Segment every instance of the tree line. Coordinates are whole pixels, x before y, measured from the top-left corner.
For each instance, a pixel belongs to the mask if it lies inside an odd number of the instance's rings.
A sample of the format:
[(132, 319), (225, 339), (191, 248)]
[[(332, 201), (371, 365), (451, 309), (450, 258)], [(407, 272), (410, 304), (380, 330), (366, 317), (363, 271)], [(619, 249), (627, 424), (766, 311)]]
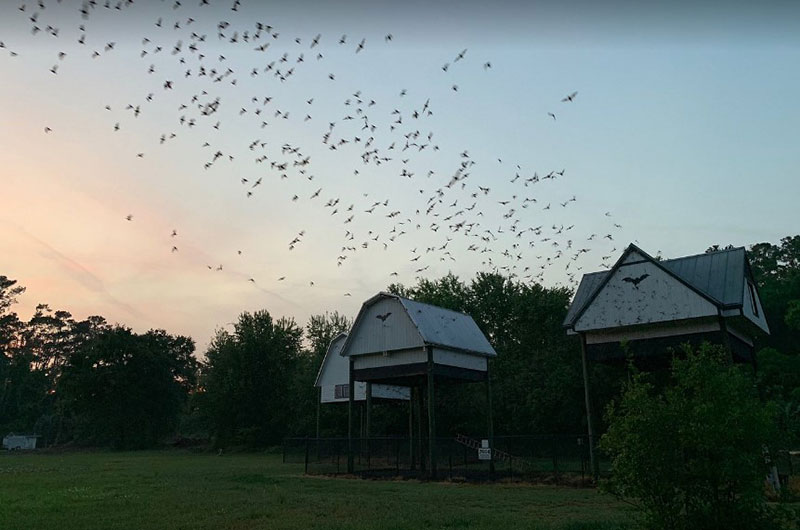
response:
[[(292, 318), (276, 317), (265, 310), (242, 313), (231, 329), (218, 328), (203, 356), (198, 358), (192, 338), (153, 329), (141, 334), (96, 315), (78, 321), (68, 312), (39, 305), (29, 320), (21, 320), (13, 307), (25, 289), (12, 279), (0, 275), (0, 432), (36, 432), (44, 445), (74, 444), (120, 448), (150, 447), (169, 442), (262, 447), (279, 444), (284, 437), (314, 435), (318, 395), (313, 385), (329, 342), (353, 322), (337, 312), (313, 315), (303, 327)], [(467, 282), (451, 274), (438, 279), (420, 279), (415, 286), (391, 285), (386, 290), (403, 296), (470, 314), (498, 352), (491, 366), (495, 430), (499, 434), (585, 433), (585, 417), (579, 341), (565, 334), (562, 324), (573, 293), (567, 288), (524, 283), (496, 273), (480, 273)], [(773, 403), (780, 412), (780, 431), (787, 444), (800, 442), (800, 255), (800, 236), (786, 237), (777, 245), (762, 242), (749, 248), (750, 259), (772, 335), (759, 339), (757, 381), (761, 399)], [(480, 385), (444, 385), (437, 394), (437, 428), (440, 435), (484, 432), (485, 393)], [(599, 365), (592, 366), (594, 400), (600, 410), (619, 394), (627, 378), (625, 368)], [(407, 427), (407, 403), (377, 404), (372, 417), (375, 434), (404, 434)], [(320, 424), (323, 436), (346, 434), (347, 405), (323, 405)]]

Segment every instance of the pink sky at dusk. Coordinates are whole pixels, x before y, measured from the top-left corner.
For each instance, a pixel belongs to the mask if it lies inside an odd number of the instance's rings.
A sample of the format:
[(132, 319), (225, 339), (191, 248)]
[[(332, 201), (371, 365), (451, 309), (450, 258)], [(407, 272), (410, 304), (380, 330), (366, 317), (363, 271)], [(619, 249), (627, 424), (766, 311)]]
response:
[[(735, 5), (722, 17), (686, 6), (660, 18), (636, 10), (637, 24), (609, 15), (592, 17), (548, 3), (530, 7), (509, 3), (506, 10), (464, 3), (454, 24), (441, 23), (448, 10), (414, 3), (314, 15), (297, 6), (245, 2), (240, 12), (138, 3), (123, 14), (99, 9), (85, 22), (68, 0), (43, 11), (38, 25), (59, 25), (58, 37), (31, 31), (32, 22), (13, 5), (0, 6), (0, 100), (4, 101), (0, 126), (0, 272), (28, 288), (15, 309), (26, 319), (38, 302), (72, 312), (78, 319), (97, 314), (142, 331), (154, 327), (195, 337), (200, 355), (214, 329), (236, 319), (239, 312), (267, 309), (275, 316), (293, 316), (302, 326), (310, 315), (336, 310), (353, 317), (362, 302), (394, 281), (412, 285), (418, 277), (437, 278), (451, 271), (468, 281), (479, 271), (498, 270), (547, 285), (575, 285), (582, 275), (614, 260), (629, 242), (669, 257), (696, 253), (713, 244), (747, 245), (798, 233), (800, 187), (796, 124), (800, 122), (799, 88), (800, 38), (782, 4), (754, 13)], [(266, 52), (228, 42), (233, 31), (253, 33), (255, 20), (268, 20), (279, 34)], [(191, 97), (222, 100), (218, 115), (198, 116)], [(201, 65), (235, 71), (219, 83), (196, 75)], [(387, 162), (364, 164), (361, 156), (369, 136)], [(416, 131), (427, 149), (403, 151), (404, 135)], [(364, 133), (356, 113), (357, 92), (374, 130)], [(264, 69), (269, 62), (297, 73), (281, 82)], [(321, 140), (333, 121), (334, 140), (349, 140), (334, 151)], [(287, 144), (312, 160), (308, 167), (292, 165), (301, 158), (280, 149)], [(456, 184), (450, 181), (464, 159), (476, 162)], [(563, 177), (526, 184), (526, 179), (563, 170)], [(231, 23), (224, 40), (215, 36), (220, 19)], [(411, 117), (428, 99), (432, 116)], [(86, 24), (87, 44), (78, 44), (79, 24)], [(477, 225), (470, 232), (452, 226), (460, 220)], [(179, 123), (179, 116), (196, 117), (196, 128)], [(591, 249), (566, 267), (576, 249)], [(192, 39), (191, 31), (209, 35), (201, 44)], [(204, 170), (217, 149), (225, 156)], [(308, 47), (316, 33), (322, 34), (318, 49)], [(579, 92), (573, 103), (560, 100), (573, 90)], [(127, 106), (141, 106), (141, 116), (135, 118)], [(353, 51), (363, 37), (367, 44), (360, 54)], [(288, 162), (283, 173), (268, 164)], [(453, 61), (462, 48), (468, 51), (463, 61)], [(201, 52), (186, 50), (193, 41)]]

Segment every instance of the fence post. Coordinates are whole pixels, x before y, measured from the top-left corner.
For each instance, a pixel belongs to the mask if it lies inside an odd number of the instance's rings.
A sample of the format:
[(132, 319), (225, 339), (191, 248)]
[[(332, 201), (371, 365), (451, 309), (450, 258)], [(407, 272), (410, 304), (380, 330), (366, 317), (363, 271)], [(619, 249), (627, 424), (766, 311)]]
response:
[(415, 387), (417, 399), (416, 402), (417, 430), (418, 434), (417, 439), (417, 445), (416, 458), (419, 464), (419, 474), (421, 477), (425, 475), (426, 465), (426, 460), (423, 454), (423, 438), (424, 428), (423, 430), (422, 405), (423, 397), (421, 388)]
[(581, 345), (581, 352), (582, 366), (584, 385), (584, 393), (586, 410), (590, 465), (592, 474), (595, 482), (597, 482), (599, 471), (596, 464), (594, 446), (594, 435), (592, 413), (592, 408), (591, 395), (589, 385), (589, 375), (587, 357), (587, 347), (585, 333), (580, 333)]
[(428, 420), (428, 448), (429, 468), (430, 478), (436, 480), (437, 470), (436, 433), (435, 412), (435, 373), (434, 375), (435, 366), (432, 346), (426, 346), (428, 360), (427, 367), (427, 402), (428, 408), (427, 412)]
[(486, 379), (487, 411), (488, 428), (487, 433), (489, 441), (490, 452), (489, 467), (489, 475), (490, 479), (494, 473), (494, 454), (495, 448), (494, 437), (493, 422), (491, 382), (490, 381), (489, 362), (487, 358)]
[(414, 451), (413, 418), (413, 414), (415, 393), (416, 392), (415, 388), (411, 388), (409, 398), (409, 415), (408, 419), (409, 423), (409, 450), (410, 468), (413, 472), (414, 468), (415, 470)]
[(282, 450), (282, 463), (285, 464), (286, 462), (286, 451), (287, 439), (285, 438), (283, 439)]
[(353, 412), (355, 388), (353, 377), (353, 358), (349, 357), (349, 373), (348, 396), (348, 456), (347, 471), (350, 475), (354, 472), (353, 443), (353, 420), (354, 410)]

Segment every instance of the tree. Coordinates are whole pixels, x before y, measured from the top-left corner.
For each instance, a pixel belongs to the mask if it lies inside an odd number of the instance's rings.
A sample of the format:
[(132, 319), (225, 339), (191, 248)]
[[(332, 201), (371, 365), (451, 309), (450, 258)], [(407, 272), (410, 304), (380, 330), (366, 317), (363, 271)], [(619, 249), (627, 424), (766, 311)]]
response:
[[(413, 299), (470, 314), (498, 353), (491, 365), (495, 433), (573, 433), (582, 431), (583, 405), (582, 380), (577, 341), (565, 335), (561, 324), (566, 314), (572, 292), (564, 288), (545, 288), (537, 284), (525, 284), (499, 274), (479, 273), (468, 285), (451, 274), (437, 280), (420, 280), (416, 286), (409, 288), (397, 284), (389, 286), (389, 291)], [(437, 417), (441, 432), (484, 432), (486, 419), (472, 411), (483, 409), (485, 396), (470, 385), (444, 386), (437, 396), (440, 407)]]
[(758, 367), (757, 379), (762, 399), (775, 403), (777, 416), (776, 420), (780, 435), (778, 440), (782, 448), (788, 448), (797, 447), (800, 442), (800, 356), (784, 354), (773, 348), (764, 348), (757, 353)]
[(800, 353), (800, 329), (798, 325), (800, 301), (800, 235), (782, 238), (780, 244), (760, 243), (750, 246), (749, 257), (752, 271), (759, 288), (759, 292), (763, 307), (770, 329), (771, 334), (758, 341), (757, 347), (773, 347), (785, 353)]
[(25, 288), (17, 285), (17, 281), (0, 275), (0, 428), (3, 432), (10, 431), (30, 431), (39, 414), (39, 404), (43, 396), (46, 385), (31, 368), (25, 356), (21, 354), (23, 323), (11, 309), (16, 302), (18, 296), (25, 292)]
[(129, 328), (115, 326), (100, 330), (97, 334), (70, 354), (62, 372), (58, 398), (73, 421), (76, 441), (93, 445), (106, 445), (122, 449), (141, 448), (154, 446), (175, 430), (180, 413), (186, 401), (189, 388), (194, 385), (195, 362), (193, 358), (194, 342), (188, 337), (172, 336), (161, 330), (152, 330), (142, 335), (135, 334)]
[(293, 383), (301, 353), (302, 329), (291, 319), (274, 320), (266, 310), (240, 314), (233, 333), (220, 329), (210, 343), (201, 371), (201, 385), (202, 397), (199, 401), (201, 408), (208, 419), (217, 445), (240, 444), (251, 446), (277, 445), (288, 433), (293, 417)]
[(683, 356), (674, 356), (669, 379), (661, 389), (657, 386), (652, 375), (634, 372), (621, 397), (607, 408), (608, 431), (601, 438), (600, 447), (612, 457), (611, 478), (603, 485), (607, 490), (640, 507), (650, 528), (669, 529), (763, 528), (768, 517), (764, 496), (764, 478), (767, 472), (763, 451), (767, 443), (773, 439), (773, 411), (757, 400), (752, 379), (741, 368), (728, 364), (721, 349), (705, 344), (696, 352), (686, 349)]
[(352, 320), (335, 311), (332, 313), (326, 313), (319, 315), (312, 315), (306, 325), (306, 338), (308, 342), (309, 350), (318, 368), (332, 340), (338, 335), (349, 330), (352, 324)]
[(12, 355), (11, 349), (15, 346), (21, 326), (21, 324), (16, 313), (9, 310), (16, 302), (17, 297), (26, 291), (24, 287), (16, 285), (18, 281), (10, 279), (0, 274), (0, 354), (7, 359)]
[(784, 320), (786, 324), (791, 330), (796, 331), (800, 331), (800, 299), (790, 301), (787, 305), (787, 311)]

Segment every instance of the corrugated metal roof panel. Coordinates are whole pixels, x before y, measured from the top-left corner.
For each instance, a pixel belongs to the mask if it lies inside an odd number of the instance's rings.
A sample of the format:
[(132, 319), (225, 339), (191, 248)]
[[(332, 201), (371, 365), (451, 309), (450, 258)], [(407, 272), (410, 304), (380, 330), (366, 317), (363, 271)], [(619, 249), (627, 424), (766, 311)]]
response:
[(694, 287), (723, 305), (741, 305), (744, 286), (745, 268), (745, 248), (736, 248), (661, 261), (663, 266)]
[(400, 297), (397, 297), (418, 329), (423, 340), (426, 344), (442, 346), (447, 348), (490, 356), (496, 356), (496, 352), (470, 315)]

